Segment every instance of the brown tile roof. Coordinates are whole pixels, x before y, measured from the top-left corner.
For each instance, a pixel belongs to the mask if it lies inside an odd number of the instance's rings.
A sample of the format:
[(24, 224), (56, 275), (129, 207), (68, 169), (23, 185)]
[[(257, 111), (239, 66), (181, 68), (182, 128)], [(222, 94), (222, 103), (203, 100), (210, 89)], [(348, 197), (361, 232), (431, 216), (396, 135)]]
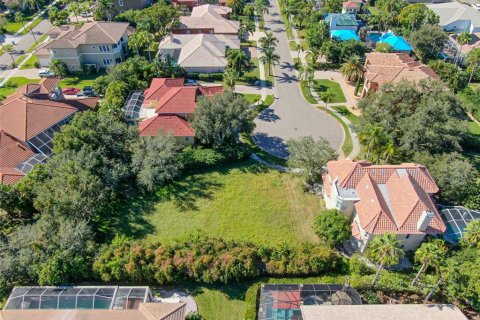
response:
[(33, 156), (34, 154), (29, 147), (25, 145), (10, 135), (3, 130), (0, 129), (0, 168), (8, 167), (12, 168)]
[(192, 10), (191, 16), (180, 17), (180, 25), (179, 29), (213, 29), (215, 34), (237, 34), (240, 27), (240, 22), (229, 20), (221, 16), (231, 12), (230, 8), (208, 4), (195, 7)]
[(145, 89), (144, 93), (145, 99), (144, 101), (147, 102), (151, 100), (157, 100), (161, 98), (164, 94), (172, 88), (177, 87), (184, 87), (184, 78), (174, 78), (176, 79), (168, 78), (154, 78), (151, 83), (149, 88)]
[(381, 53), (375, 52), (366, 54), (365, 71), (365, 78), (371, 82), (377, 83), (380, 85), (392, 82), (394, 83), (402, 80), (417, 81), (428, 78), (439, 79), (438, 75), (430, 68), (417, 61), (415, 61), (405, 53)]
[[(12, 168), (1, 168), (0, 166), (0, 183), (2, 183), (8, 185), (14, 184), (19, 181), (24, 177), (24, 174)], [(0, 314), (0, 319), (2, 319), (1, 316)]]
[(139, 132), (140, 136), (157, 136), (160, 132), (169, 133), (176, 137), (194, 137), (194, 130), (187, 121), (178, 116), (174, 115), (158, 115), (158, 114), (150, 118), (146, 119), (139, 123)]
[(330, 161), (327, 165), (327, 171), (324, 175), (324, 184), (327, 195), (331, 196), (331, 188), (329, 184), (336, 180), (337, 185), (341, 188), (356, 190), (360, 200), (354, 203), (362, 228), (369, 233), (378, 234), (389, 232), (400, 234), (424, 233), (417, 230), (417, 224), (423, 211), (429, 211), (435, 214), (425, 233), (436, 234), (444, 232), (446, 228), (434, 205), (430, 195), (439, 192), (438, 187), (426, 167), (422, 165), (407, 163), (399, 165), (376, 165), (363, 161), (340, 160), (338, 161)]
[(54, 28), (48, 33), (52, 35), (56, 35), (56, 38), (50, 41), (45, 47), (47, 49), (51, 49), (76, 48), (80, 45), (89, 44), (115, 44), (119, 42), (120, 38), (124, 35), (128, 28), (129, 24), (121, 22), (109, 22), (97, 21), (95, 22), (89, 22), (80, 27), (75, 25), (56, 27)]

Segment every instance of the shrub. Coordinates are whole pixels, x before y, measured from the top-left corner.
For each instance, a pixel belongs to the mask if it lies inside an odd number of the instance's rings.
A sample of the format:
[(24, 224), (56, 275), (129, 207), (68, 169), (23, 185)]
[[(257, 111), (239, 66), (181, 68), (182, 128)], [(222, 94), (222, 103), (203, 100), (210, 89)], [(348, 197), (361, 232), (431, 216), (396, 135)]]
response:
[(361, 275), (366, 275), (371, 273), (371, 269), (362, 261), (360, 259), (358, 255), (359, 254), (354, 254), (349, 260), (349, 270), (350, 274)]
[(245, 320), (256, 320), (257, 318), (257, 310), (259, 299), (259, 295), (261, 283), (255, 283), (248, 288), (245, 294), (245, 301), (246, 305), (245, 316)]
[(345, 241), (350, 238), (351, 233), (348, 219), (337, 209), (330, 209), (322, 212), (315, 218), (313, 227), (314, 231), (320, 239), (321, 241), (330, 246), (335, 247), (341, 245)]
[(183, 167), (187, 170), (196, 170), (216, 166), (230, 162), (240, 161), (245, 159), (250, 155), (247, 147), (240, 145), (228, 146), (216, 149), (200, 147), (186, 147), (181, 154), (181, 162), (183, 163)]
[(367, 303), (368, 304), (380, 304), (381, 302), (381, 301), (376, 292), (371, 290), (368, 290), (363, 293), (363, 298)]

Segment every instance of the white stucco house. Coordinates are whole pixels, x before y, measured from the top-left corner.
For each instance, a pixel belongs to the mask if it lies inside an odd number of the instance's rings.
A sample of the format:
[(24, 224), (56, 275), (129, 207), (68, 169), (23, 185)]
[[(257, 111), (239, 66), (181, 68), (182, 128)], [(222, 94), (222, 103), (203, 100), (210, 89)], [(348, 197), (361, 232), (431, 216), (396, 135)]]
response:
[(352, 233), (351, 244), (362, 253), (367, 248), (368, 244), (375, 236), (387, 233), (394, 233), (403, 244), (405, 250), (415, 250), (427, 235), (443, 234), (446, 228), (434, 204), (431, 196), (440, 190), (425, 166), (411, 163), (406, 163), (399, 165), (374, 165), (365, 161), (345, 160), (331, 161), (327, 164), (323, 177), (323, 194), (327, 209), (338, 209), (350, 220)]
[(450, 2), (427, 4), (428, 7), (439, 16), (439, 25), (447, 32), (454, 32), (458, 33), (467, 32), (471, 33), (480, 32), (480, 12), (468, 5), (454, 1)]

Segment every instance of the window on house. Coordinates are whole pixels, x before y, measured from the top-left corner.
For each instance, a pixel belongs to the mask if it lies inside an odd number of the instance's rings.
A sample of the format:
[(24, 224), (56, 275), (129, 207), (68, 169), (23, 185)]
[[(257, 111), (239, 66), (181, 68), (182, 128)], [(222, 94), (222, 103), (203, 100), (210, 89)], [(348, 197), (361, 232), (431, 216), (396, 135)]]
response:
[(113, 44), (112, 46), (112, 50), (113, 49), (117, 48), (117, 44)]
[(69, 50), (65, 50), (65, 52), (67, 55), (70, 51)]
[(103, 65), (107, 66), (111, 65), (113, 60), (111, 59), (103, 59)]
[(122, 7), (124, 6), (124, 1), (123, 0), (119, 0), (119, 6), (123, 6)]
[(412, 234), (407, 234), (405, 238), (405, 239), (409, 239), (411, 235)]
[(100, 45), (99, 48), (100, 52), (110, 52), (110, 47), (107, 45)]
[(55, 50), (53, 50), (53, 53), (57, 53), (57, 51)]

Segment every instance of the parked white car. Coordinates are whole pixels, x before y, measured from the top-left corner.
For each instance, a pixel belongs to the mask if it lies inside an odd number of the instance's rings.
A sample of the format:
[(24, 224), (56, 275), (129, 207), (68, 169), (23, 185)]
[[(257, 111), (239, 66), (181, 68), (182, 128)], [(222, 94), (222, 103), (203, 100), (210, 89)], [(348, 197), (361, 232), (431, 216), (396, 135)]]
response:
[(473, 6), (472, 4), (473, 8), (477, 9), (475, 10), (480, 10), (480, 4), (473, 4)]
[(38, 72), (39, 77), (43, 78), (47, 78), (55, 76), (54, 75), (51, 71), (47, 70), (42, 70)]

